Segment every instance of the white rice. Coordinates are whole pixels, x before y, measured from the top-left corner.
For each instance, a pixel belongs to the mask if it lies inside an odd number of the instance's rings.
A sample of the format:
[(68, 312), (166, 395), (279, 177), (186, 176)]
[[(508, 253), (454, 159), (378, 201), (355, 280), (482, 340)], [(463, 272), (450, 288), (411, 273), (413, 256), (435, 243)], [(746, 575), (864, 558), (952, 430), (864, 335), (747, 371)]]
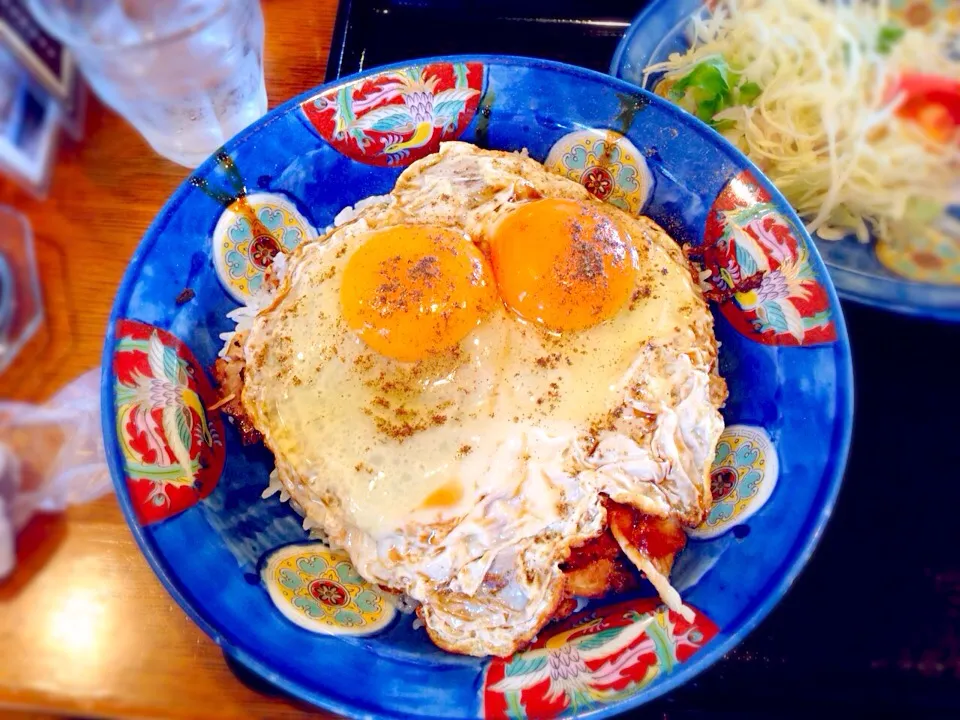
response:
[[(227, 319), (235, 323), (233, 330), (218, 334), (224, 344), (218, 353), (219, 358), (226, 358), (236, 333), (248, 331), (252, 326), (253, 321), (260, 309), (266, 305), (269, 300), (269, 294), (265, 290), (251, 297), (247, 304), (234, 309), (226, 314)], [(282, 257), (284, 258), (283, 263), (285, 268), (285, 255), (278, 254), (274, 259), (274, 263)]]
[(332, 545), (330, 544), (328, 535), (321, 529), (317, 527), (312, 527), (308, 533), (308, 539), (318, 541), (328, 546)]
[(367, 207), (377, 204), (389, 199), (389, 195), (376, 195), (374, 196), (369, 196), (358, 201), (352, 206), (348, 206), (342, 209), (334, 218), (334, 228), (339, 227), (355, 219), (360, 212)]
[(273, 469), (270, 474), (267, 488), (262, 492), (261, 497), (262, 499), (266, 499), (279, 492), (281, 501), (285, 502), (289, 500), (289, 495), (282, 484), (279, 479), (277, 470)]
[[(413, 614), (416, 610), (420, 603), (412, 598), (404, 594), (393, 595), (394, 604), (399, 612), (406, 614)], [(417, 627), (417, 622), (420, 622), (418, 617), (414, 622), (414, 626)]]
[(274, 274), (277, 278), (278, 281), (282, 280), (286, 273), (287, 268), (288, 256), (286, 253), (280, 252), (274, 258), (271, 266)]

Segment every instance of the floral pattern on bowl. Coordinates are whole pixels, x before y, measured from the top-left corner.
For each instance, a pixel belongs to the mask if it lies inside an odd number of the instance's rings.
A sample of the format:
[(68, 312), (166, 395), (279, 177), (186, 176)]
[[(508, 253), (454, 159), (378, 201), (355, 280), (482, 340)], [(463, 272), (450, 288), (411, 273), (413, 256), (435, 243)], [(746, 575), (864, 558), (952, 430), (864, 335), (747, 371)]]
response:
[(223, 425), (218, 412), (208, 413), (207, 408), (215, 403), (215, 394), (204, 372), (189, 349), (178, 339), (164, 330), (131, 320), (124, 320), (118, 326), (113, 368), (117, 398), (116, 427), (123, 455), (126, 482), (139, 522), (145, 524), (159, 521), (183, 511), (211, 493), (222, 471), (225, 455)]
[(321, 137), (347, 156), (364, 163), (386, 166), (407, 165), (437, 150), (441, 141), (456, 139), (476, 113), (484, 81), (484, 67), (479, 63), (453, 63), (437, 62), (422, 66), (413, 66), (382, 73), (321, 94), (304, 102), (301, 107), (307, 119)]
[(797, 230), (776, 208), (767, 192), (761, 188), (750, 171), (746, 170), (727, 184), (715, 201), (707, 218), (703, 244), (690, 250), (692, 256), (701, 260), (708, 274), (705, 279), (709, 296), (720, 302), (723, 313), (738, 330), (762, 343), (799, 345), (833, 341), (836, 337), (827, 295), (810, 263), (808, 250), (797, 239)]
[(278, 252), (290, 253), (299, 243), (316, 238), (316, 232), (288, 198), (275, 193), (255, 193), (235, 199), (221, 214), (213, 233), (212, 241), (217, 272), (226, 290), (239, 302), (244, 303), (260, 290), (267, 270)]
[(507, 659), (497, 659), (492, 662), (486, 676), (484, 692), (484, 716), (487, 720), (568, 717), (587, 712), (628, 696), (687, 660), (717, 633), (717, 625), (696, 609), (692, 624), (651, 597), (622, 603), (596, 611), (581, 612), (554, 627), (548, 628), (531, 647)]
[(388, 626), (396, 612), (393, 602), (380, 588), (366, 581), (359, 575), (345, 552), (331, 549), (320, 543), (288, 545), (274, 551), (265, 558), (260, 576), (272, 601), (285, 617), (299, 626), (312, 632), (337, 635), (370, 635)]
[(713, 501), (711, 508), (702, 524), (696, 528), (688, 530), (689, 536), (701, 539), (716, 537), (743, 523), (762, 508), (775, 489), (779, 474), (779, 465), (775, 447), (769, 436), (763, 428), (740, 425), (729, 425), (724, 430), (718, 443), (716, 456), (711, 471), (711, 486)]
[(549, 169), (581, 184), (596, 197), (634, 214), (640, 214), (652, 189), (653, 178), (642, 155), (629, 139), (614, 130), (586, 129), (569, 133), (553, 145), (544, 164)]
[(928, 283), (950, 285), (955, 284), (960, 276), (960, 218), (950, 214), (944, 214), (922, 234), (915, 237), (909, 245), (903, 248), (893, 245), (878, 245), (876, 252), (878, 260), (890, 270), (911, 279)]

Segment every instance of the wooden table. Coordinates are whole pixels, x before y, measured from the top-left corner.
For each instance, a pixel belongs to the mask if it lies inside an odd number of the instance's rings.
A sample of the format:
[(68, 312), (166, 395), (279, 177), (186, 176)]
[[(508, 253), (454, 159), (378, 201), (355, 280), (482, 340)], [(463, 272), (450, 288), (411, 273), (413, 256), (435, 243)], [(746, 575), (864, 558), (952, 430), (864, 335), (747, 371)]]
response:
[[(18, 537), (18, 566), (11, 578), (0, 584), (0, 707), (31, 717), (55, 715), (197, 717), (291, 717), (312, 714), (309, 710), (248, 688), (228, 669), (217, 646), (188, 619), (162, 588), (138, 550), (112, 496), (60, 515), (35, 519)], [(156, 155), (124, 121), (92, 99), (88, 109), (86, 135), (82, 143), (62, 142), (48, 198), (38, 201), (5, 180), (0, 180), (0, 202), (16, 207), (28, 217), (33, 227), (47, 315), (45, 327), (0, 379), (0, 397), (40, 402), (80, 373), (99, 364), (110, 305), (130, 255), (162, 203), (188, 172)], [(265, 74), (271, 107), (322, 82), (337, 8), (337, 0), (263, 0), (266, 29)]]

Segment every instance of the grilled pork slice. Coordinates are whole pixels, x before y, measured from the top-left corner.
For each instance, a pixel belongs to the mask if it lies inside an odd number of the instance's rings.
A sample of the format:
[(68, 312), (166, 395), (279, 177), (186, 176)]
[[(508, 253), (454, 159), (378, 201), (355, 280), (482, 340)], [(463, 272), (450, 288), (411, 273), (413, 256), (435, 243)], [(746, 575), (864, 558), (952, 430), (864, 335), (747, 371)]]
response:
[(218, 408), (228, 415), (240, 433), (242, 442), (246, 445), (258, 443), (262, 440), (262, 435), (255, 427), (244, 409), (241, 398), (244, 380), (245, 362), (242, 350), (246, 332), (236, 332), (233, 337), (224, 355), (216, 360), (212, 372), (218, 387), (219, 399), (214, 408)]

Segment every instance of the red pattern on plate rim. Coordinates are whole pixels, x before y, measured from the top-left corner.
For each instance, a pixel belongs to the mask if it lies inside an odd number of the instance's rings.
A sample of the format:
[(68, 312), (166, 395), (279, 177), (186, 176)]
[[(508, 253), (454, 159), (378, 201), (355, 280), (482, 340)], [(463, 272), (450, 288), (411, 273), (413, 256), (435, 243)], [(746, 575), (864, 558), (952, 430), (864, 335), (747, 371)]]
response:
[(707, 297), (719, 302), (721, 312), (739, 332), (756, 341), (772, 345), (804, 345), (831, 342), (837, 338), (828, 293), (817, 277), (809, 258), (810, 252), (789, 220), (777, 210), (768, 192), (761, 186), (749, 170), (744, 170), (728, 182), (714, 202), (708, 215), (702, 245), (688, 249), (690, 257), (701, 262), (710, 275), (705, 280)]
[(479, 105), (484, 81), (484, 66), (478, 62), (456, 63), (439, 62), (426, 65), (390, 70), (322, 93), (301, 103), (301, 107), (308, 121), (320, 136), (340, 152), (357, 161), (376, 166), (404, 166), (438, 150), (440, 142), (457, 138), (473, 118)]
[(545, 718), (568, 716), (622, 700), (637, 693), (663, 674), (670, 673), (677, 664), (685, 662), (719, 632), (717, 626), (699, 610), (695, 610), (694, 622), (690, 623), (663, 606), (658, 598), (642, 598), (579, 613), (541, 632), (539, 639), (527, 649), (506, 659), (493, 658), (485, 675), (483, 691), (483, 716), (488, 719)]
[(180, 513), (211, 493), (220, 477), (225, 462), (224, 431), (219, 413), (205, 410), (217, 400), (212, 386), (190, 349), (169, 332), (142, 322), (124, 319), (117, 322), (114, 358), (116, 430), (123, 459), (126, 484), (134, 511), (141, 524), (154, 523)]

